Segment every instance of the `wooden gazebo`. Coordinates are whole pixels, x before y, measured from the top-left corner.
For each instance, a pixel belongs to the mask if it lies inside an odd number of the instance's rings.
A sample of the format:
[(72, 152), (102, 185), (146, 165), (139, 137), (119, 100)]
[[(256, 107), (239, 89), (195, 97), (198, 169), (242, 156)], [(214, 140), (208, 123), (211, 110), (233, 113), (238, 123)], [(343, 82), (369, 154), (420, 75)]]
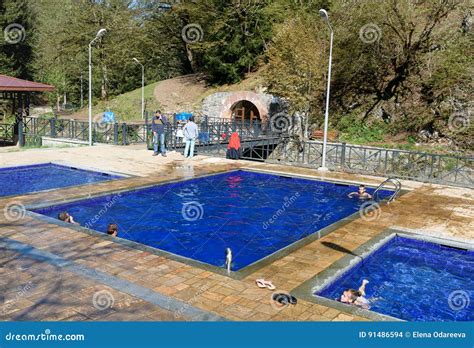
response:
[(30, 101), (32, 93), (43, 92), (49, 92), (54, 90), (54, 86), (46, 84), (25, 80), (0, 74), (0, 99), (12, 101), (12, 114), (16, 115), (16, 120), (13, 132), (13, 141), (15, 144), (18, 139), (18, 125), (23, 116), (29, 116), (30, 108)]

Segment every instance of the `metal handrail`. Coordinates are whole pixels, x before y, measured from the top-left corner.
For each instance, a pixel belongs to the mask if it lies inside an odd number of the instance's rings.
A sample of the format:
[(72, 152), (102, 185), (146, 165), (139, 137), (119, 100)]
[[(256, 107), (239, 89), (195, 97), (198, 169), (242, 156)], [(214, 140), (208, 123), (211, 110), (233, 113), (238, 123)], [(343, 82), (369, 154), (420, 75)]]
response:
[(377, 195), (378, 192), (384, 187), (386, 183), (392, 183), (395, 187), (395, 191), (389, 198), (387, 202), (387, 204), (388, 204), (395, 200), (395, 199), (401, 191), (402, 185), (398, 179), (394, 178), (388, 178), (379, 185), (374, 192), (373, 195), (374, 200), (376, 199)]

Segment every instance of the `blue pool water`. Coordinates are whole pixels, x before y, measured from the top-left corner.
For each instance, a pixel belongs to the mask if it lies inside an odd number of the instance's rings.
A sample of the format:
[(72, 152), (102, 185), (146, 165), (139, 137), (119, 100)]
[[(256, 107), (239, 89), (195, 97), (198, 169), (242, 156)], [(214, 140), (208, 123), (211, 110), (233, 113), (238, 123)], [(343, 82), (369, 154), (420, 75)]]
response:
[[(61, 211), (67, 211), (82, 225), (101, 232), (106, 231), (107, 225), (113, 222), (119, 224), (119, 237), (134, 241), (182, 256), (220, 267), (224, 265), (226, 248), (231, 248), (233, 256), (232, 270), (238, 270), (259, 260), (313, 233), (358, 211), (360, 203), (358, 199), (347, 198), (348, 193), (357, 190), (357, 187), (324, 182), (242, 171), (236, 171), (130, 191), (124, 193), (80, 201), (65, 205), (46, 208), (35, 211), (56, 218)], [(381, 194), (388, 195), (389, 190)]]
[(35, 192), (52, 189), (92, 183), (121, 178), (119, 176), (111, 175), (103, 173), (78, 169), (70, 167), (58, 165), (50, 163), (44, 164), (4, 168), (0, 168), (0, 196), (20, 195)]
[(366, 286), (366, 296), (371, 304), (370, 310), (409, 321), (474, 321), (474, 251), (462, 250), (422, 241), (397, 236), (391, 240), (360, 263), (349, 270), (337, 280), (316, 294), (330, 299), (338, 300), (345, 289), (353, 288), (357, 290), (363, 279), (367, 279), (371, 282)]

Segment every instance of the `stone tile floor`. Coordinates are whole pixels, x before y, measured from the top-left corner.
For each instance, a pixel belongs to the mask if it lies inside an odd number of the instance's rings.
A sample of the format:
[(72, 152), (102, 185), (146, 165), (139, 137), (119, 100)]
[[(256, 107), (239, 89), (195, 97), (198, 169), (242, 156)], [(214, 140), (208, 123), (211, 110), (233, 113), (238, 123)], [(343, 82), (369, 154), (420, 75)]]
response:
[[(389, 227), (397, 226), (414, 229), (421, 233), (468, 241), (474, 241), (474, 190), (447, 187), (403, 181), (403, 188), (413, 190), (388, 206), (383, 206), (374, 222), (358, 219), (337, 229), (321, 239), (313, 242), (273, 262), (241, 280), (236, 280), (160, 256), (108, 241), (102, 238), (40, 221), (27, 215), (13, 221), (0, 213), (0, 293), (4, 301), (0, 305), (0, 320), (248, 320), (261, 321), (265, 320), (356, 321), (367, 319), (343, 313), (335, 309), (303, 301), (294, 306), (278, 308), (271, 301), (272, 291), (259, 289), (254, 282), (257, 278), (271, 279), (279, 291), (290, 291), (326, 268), (345, 255), (344, 249), (353, 250)], [(27, 205), (64, 200), (114, 190), (124, 189), (176, 179), (180, 179), (242, 167), (316, 177), (325, 177), (357, 183), (379, 184), (383, 178), (337, 173), (320, 173), (314, 170), (270, 164), (199, 157), (184, 161), (180, 154), (170, 153), (167, 158), (155, 157), (141, 147), (98, 146), (91, 148), (68, 148), (32, 150), (0, 154), (0, 166), (5, 166), (56, 161), (135, 175), (126, 179), (9, 198), (0, 199), (0, 211), (12, 203)]]

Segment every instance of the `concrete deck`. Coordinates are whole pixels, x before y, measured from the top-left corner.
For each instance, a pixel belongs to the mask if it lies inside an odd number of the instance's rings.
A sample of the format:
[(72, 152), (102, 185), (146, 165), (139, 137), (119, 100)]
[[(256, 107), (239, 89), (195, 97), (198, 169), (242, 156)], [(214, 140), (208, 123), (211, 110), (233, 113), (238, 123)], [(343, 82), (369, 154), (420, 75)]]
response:
[(403, 181), (403, 188), (412, 190), (392, 204), (382, 207), (376, 218), (371, 221), (360, 218), (337, 229), (321, 239), (310, 243), (239, 280), (233, 279), (151, 253), (115, 243), (109, 239), (75, 231), (70, 228), (48, 223), (23, 214), (13, 220), (5, 208), (14, 204), (29, 205), (47, 202), (57, 202), (114, 190), (124, 189), (234, 169), (245, 168), (369, 184), (379, 184), (383, 178), (337, 173), (322, 173), (308, 169), (244, 161), (234, 161), (202, 157), (186, 160), (178, 153), (170, 153), (167, 158), (153, 156), (141, 146), (100, 146), (72, 148), (44, 149), (0, 153), (0, 167), (55, 161), (107, 171), (121, 172), (134, 176), (126, 179), (0, 199), (0, 288), (0, 320), (290, 320), (357, 321), (366, 319), (328, 307), (300, 300), (296, 306), (277, 308), (271, 300), (272, 291), (259, 289), (254, 283), (257, 278), (271, 279), (279, 291), (290, 291), (328, 267), (348, 252), (354, 250), (389, 227), (415, 228), (419, 233), (463, 241), (474, 242), (474, 190)]

